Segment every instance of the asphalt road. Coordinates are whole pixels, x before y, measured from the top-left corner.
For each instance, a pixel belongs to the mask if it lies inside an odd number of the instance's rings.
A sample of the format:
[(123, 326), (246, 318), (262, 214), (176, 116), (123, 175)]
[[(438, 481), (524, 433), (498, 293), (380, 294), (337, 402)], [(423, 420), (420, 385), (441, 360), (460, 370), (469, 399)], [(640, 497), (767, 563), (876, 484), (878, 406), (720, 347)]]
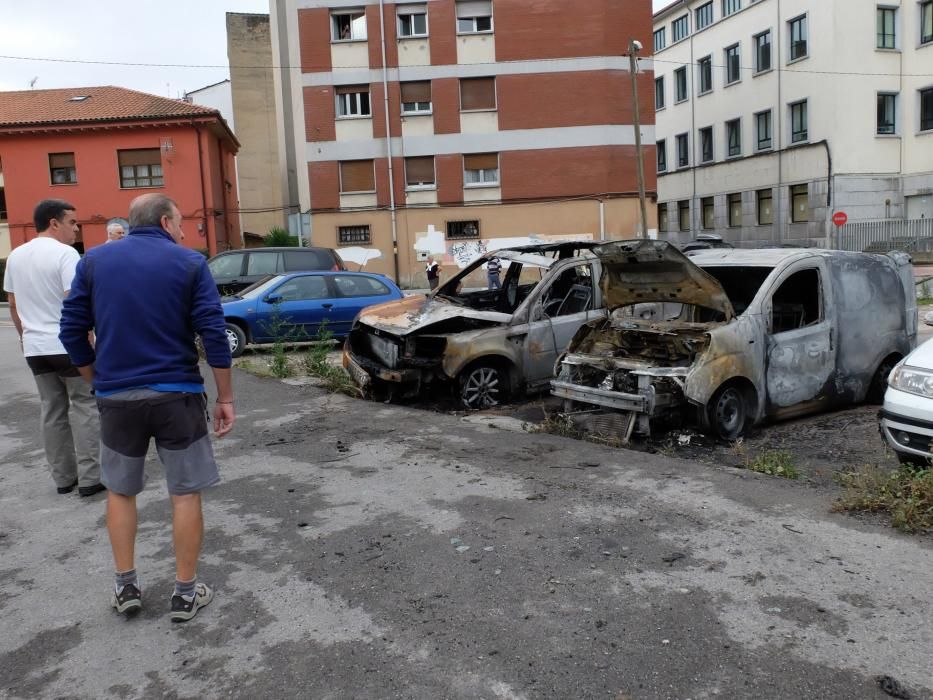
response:
[(317, 389), (236, 374), (239, 421), (232, 436), (216, 443), (224, 481), (206, 496), (207, 528), (201, 576), (216, 587), (217, 599), (187, 625), (167, 621), (173, 573), (167, 499), (156, 462), (141, 500), (138, 556), (146, 608), (129, 621), (108, 608), (112, 566), (103, 520), (103, 497), (56, 496), (37, 438), (37, 399), (10, 327), (0, 329), (0, 697), (598, 698), (885, 698), (874, 677), (886, 673), (904, 684), (915, 698), (933, 697), (930, 652), (933, 647), (933, 549), (929, 540), (902, 536), (876, 522), (830, 513), (824, 494), (797, 484), (744, 472), (540, 435), (508, 433), (450, 416), (326, 395)]

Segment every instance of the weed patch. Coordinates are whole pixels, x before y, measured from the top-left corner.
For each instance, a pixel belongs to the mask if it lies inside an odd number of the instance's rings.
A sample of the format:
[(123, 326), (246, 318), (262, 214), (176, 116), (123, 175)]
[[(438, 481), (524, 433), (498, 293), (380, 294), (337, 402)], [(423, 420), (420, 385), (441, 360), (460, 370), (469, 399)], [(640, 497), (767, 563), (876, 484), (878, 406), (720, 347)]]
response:
[(794, 480), (799, 478), (799, 472), (794, 463), (792, 455), (787, 450), (767, 450), (757, 455), (754, 459), (745, 459), (745, 468), (751, 471), (772, 476), (777, 476)]
[(333, 345), (333, 332), (327, 329), (326, 321), (322, 322), (315, 335), (311, 340), (315, 343), (305, 355), (302, 360), (303, 369), (307, 375), (315, 377), (323, 381), (326, 389), (333, 393), (341, 393), (351, 396), (359, 397), (361, 393), (345, 370), (341, 367), (335, 367), (326, 360)]
[(923, 532), (933, 528), (933, 469), (918, 469), (909, 465), (904, 465), (893, 471), (874, 465), (866, 465), (856, 470), (838, 474), (837, 479), (846, 491), (834, 506), (834, 510), (839, 511), (884, 513), (890, 517), (893, 526), (905, 532)]

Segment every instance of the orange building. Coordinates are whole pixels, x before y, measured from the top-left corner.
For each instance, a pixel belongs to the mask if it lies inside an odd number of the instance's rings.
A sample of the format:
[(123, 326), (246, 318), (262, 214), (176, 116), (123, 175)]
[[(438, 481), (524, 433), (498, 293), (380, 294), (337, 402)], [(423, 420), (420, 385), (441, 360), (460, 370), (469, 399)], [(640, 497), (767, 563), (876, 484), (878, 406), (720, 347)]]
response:
[(185, 246), (213, 253), (242, 246), (234, 159), (240, 144), (217, 110), (118, 87), (102, 87), (0, 92), (0, 167), (10, 246), (14, 248), (35, 236), (32, 214), (36, 202), (48, 198), (63, 199), (75, 205), (82, 232), (76, 245), (80, 251), (106, 241), (106, 222), (114, 216), (126, 217), (131, 199), (146, 192), (163, 192), (177, 201), (184, 219)]

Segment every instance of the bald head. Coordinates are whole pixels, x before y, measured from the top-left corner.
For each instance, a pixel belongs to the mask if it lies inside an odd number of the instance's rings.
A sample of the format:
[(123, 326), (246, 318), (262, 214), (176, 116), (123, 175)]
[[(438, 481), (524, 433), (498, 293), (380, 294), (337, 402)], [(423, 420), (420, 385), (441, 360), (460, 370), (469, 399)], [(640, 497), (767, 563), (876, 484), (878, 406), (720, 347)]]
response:
[(163, 194), (155, 193), (140, 195), (131, 202), (129, 212), (129, 223), (131, 229), (142, 227), (156, 227), (168, 232), (177, 243), (185, 237), (181, 229), (182, 221), (182, 216), (175, 201)]

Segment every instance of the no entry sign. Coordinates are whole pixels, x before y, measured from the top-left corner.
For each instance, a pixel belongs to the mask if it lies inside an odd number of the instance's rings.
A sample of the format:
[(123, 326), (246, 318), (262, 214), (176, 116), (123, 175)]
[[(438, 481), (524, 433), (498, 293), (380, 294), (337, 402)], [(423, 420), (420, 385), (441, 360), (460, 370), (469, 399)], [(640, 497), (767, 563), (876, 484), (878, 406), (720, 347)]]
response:
[(848, 219), (846, 212), (839, 211), (833, 214), (832, 219), (833, 223), (838, 227), (844, 226), (847, 223)]

